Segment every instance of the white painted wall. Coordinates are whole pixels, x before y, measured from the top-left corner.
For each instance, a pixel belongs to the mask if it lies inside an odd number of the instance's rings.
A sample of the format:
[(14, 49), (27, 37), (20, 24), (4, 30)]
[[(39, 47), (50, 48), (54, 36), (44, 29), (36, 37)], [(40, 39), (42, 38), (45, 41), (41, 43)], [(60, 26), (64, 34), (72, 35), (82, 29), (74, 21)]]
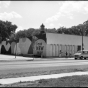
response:
[(21, 51), (21, 54), (28, 54), (28, 51), (31, 44), (31, 41), (27, 38), (20, 38), (19, 41), (19, 47)]
[(46, 54), (47, 58), (48, 56), (52, 56), (52, 45), (51, 44), (47, 44), (46, 47)]
[(15, 54), (15, 50), (14, 49), (16, 48), (14, 48), (16, 44), (17, 43), (13, 42), (11, 44), (11, 53), (14, 54)]
[(19, 43), (17, 43), (14, 48), (14, 54), (18, 55), (21, 54), (21, 51), (19, 47)]
[[(59, 56), (58, 57), (66, 56), (66, 52), (67, 52), (67, 56), (73, 56), (75, 52), (76, 54), (77, 50), (77, 46), (75, 45), (63, 45), (59, 44), (61, 45), (57, 44), (47, 44), (46, 47), (46, 56), (48, 57), (50, 57), (48, 56), (53, 57), (57, 56), (55, 57)], [(60, 52), (61, 49), (61, 54)]]
[[(72, 35), (60, 34), (50, 33), (46, 33), (47, 40), (47, 44), (59, 44), (66, 45), (64, 44), (69, 45), (82, 45), (82, 36)], [(83, 37), (84, 47), (84, 49), (88, 49), (88, 37)]]
[(53, 48), (52, 52), (53, 50), (53, 56), (55, 56), (55, 44), (52, 45)]
[(58, 52), (59, 54), (58, 49), (58, 44), (54, 45), (56, 46), (55, 49), (56, 47), (55, 52), (56, 50), (56, 55), (54, 56), (58, 56)]

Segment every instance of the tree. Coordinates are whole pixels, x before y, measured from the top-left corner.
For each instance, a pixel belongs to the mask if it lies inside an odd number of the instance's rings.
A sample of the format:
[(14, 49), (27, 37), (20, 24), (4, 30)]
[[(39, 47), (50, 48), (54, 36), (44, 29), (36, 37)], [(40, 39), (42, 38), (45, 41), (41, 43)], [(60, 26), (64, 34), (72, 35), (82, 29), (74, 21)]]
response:
[(67, 28), (63, 27), (61, 27), (57, 29), (57, 33), (61, 33), (60, 34), (64, 33), (65, 34), (69, 34)]
[(15, 38), (17, 39), (21, 38), (25, 38), (26, 36), (26, 31), (25, 30), (21, 30), (17, 32)]
[(88, 20), (83, 23), (83, 24), (85, 35), (86, 37), (88, 34)]
[(26, 36), (28, 37), (32, 36), (35, 31), (35, 29), (33, 28), (28, 28), (30, 29), (26, 30)]
[(40, 33), (40, 29), (35, 29), (32, 34), (32, 36), (39, 35)]
[(46, 33), (57, 33), (57, 30), (54, 28), (50, 29), (45, 29)]
[(15, 32), (17, 28), (17, 26), (12, 24), (11, 22), (7, 21), (1, 21), (0, 19), (0, 36), (2, 40), (9, 39), (10, 39), (10, 37), (13, 31), (14, 32)]
[[(82, 24), (80, 24), (76, 26), (73, 26), (69, 28), (64, 27), (64, 26), (57, 29), (53, 28), (52, 29), (48, 28), (47, 30), (47, 28), (45, 29), (46, 33), (56, 33), (63, 34), (61, 33), (65, 34), (76, 35), (82, 35), (83, 32), (85, 33), (83, 35), (87, 36), (88, 34), (88, 21), (86, 21)], [(40, 33), (41, 29), (37, 29), (31, 28), (25, 30), (19, 31), (16, 33), (16, 38), (20, 39), (18, 38), (20, 38), (33, 36), (41, 34)], [(3, 26), (2, 25), (2, 27), (3, 27)], [(82, 31), (82, 30), (83, 30), (83, 31)]]
[(29, 37), (36, 34), (35, 32), (39, 30), (35, 30), (34, 28), (30, 28), (28, 29), (21, 30), (16, 33), (16, 39), (22, 38)]

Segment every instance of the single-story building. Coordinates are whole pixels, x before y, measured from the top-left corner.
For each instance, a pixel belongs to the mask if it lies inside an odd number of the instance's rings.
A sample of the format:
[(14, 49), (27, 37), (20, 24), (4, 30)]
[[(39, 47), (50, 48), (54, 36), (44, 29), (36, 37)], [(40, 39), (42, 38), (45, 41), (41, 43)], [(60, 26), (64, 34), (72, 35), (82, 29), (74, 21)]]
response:
[[(41, 56), (41, 55), (45, 57), (58, 57), (73, 56), (74, 54), (75, 53), (80, 50), (81, 50), (82, 46), (81, 48), (82, 44), (82, 36), (72, 35), (63, 34), (53, 33), (46, 33), (44, 29), (44, 25), (43, 24), (41, 26), (40, 25), (41, 31), (39, 35), (34, 36), (26, 38), (20, 38), (18, 42), (12, 41), (2, 41), (0, 45), (0, 53), (3, 54), (10, 54), (8, 55), (13, 54), (13, 56), (16, 52), (17, 55), (23, 55), (30, 54), (37, 55)], [(88, 37), (86, 36), (83, 37), (84, 49), (86, 49), (87, 51), (88, 47)]]

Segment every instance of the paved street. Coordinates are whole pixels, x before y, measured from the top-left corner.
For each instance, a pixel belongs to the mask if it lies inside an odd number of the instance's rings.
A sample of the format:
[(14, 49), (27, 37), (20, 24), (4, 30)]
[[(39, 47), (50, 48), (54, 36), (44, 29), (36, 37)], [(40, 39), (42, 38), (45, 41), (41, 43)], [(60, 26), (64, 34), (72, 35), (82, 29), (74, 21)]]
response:
[(51, 58), (47, 59), (41, 59), (43, 60), (39, 59), (35, 58), (37, 59), (32, 60), (34, 61), (29, 61), (25, 59), (23, 62), (23, 60), (17, 61), (1, 61), (0, 64), (0, 74), (6, 74), (7, 72), (7, 74), (12, 72), (13, 73), (24, 72), (39, 71), (54, 70), (60, 69), (71, 68), (81, 68), (88, 67), (88, 60), (75, 60), (71, 58), (70, 60), (70, 58), (60, 59), (62, 58), (58, 58), (54, 59), (56, 58), (52, 59), (54, 58), (50, 59)]

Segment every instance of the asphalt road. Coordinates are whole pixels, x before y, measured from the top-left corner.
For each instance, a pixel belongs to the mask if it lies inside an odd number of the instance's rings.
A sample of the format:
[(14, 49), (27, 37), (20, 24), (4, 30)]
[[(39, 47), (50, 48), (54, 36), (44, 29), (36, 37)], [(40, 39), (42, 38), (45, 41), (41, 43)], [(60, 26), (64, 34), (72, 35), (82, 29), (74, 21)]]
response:
[(4, 62), (0, 62), (0, 74), (3, 74), (6, 73), (4, 74), (8, 73), (6, 74), (13, 72), (13, 73), (16, 72), (25, 72), (38, 71), (53, 70), (61, 69), (72, 68), (82, 68), (86, 67), (87, 69), (88, 65), (88, 60), (75, 60), (71, 59), (65, 60), (54, 59), (50, 60), (43, 60), (35, 61), (37, 60), (33, 61), (20, 61), (16, 62), (18, 61)]

